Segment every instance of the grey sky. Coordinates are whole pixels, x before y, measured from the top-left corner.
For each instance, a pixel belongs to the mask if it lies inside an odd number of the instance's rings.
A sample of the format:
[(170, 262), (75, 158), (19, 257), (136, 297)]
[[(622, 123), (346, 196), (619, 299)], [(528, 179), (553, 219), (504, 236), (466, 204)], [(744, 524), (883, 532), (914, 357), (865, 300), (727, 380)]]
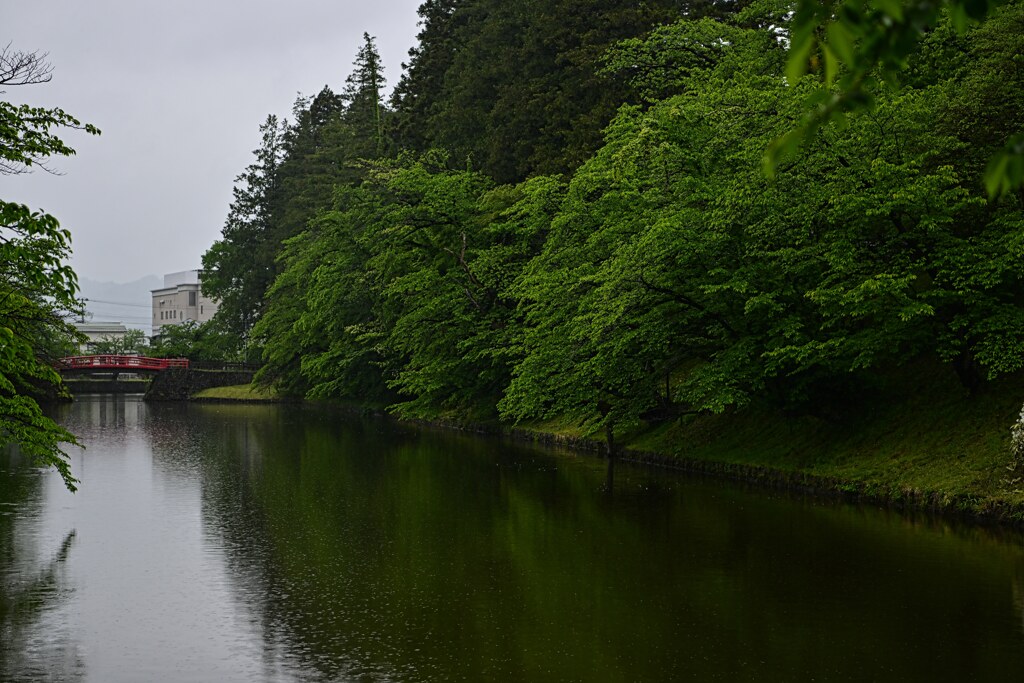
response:
[(73, 132), (63, 136), (77, 151), (77, 156), (52, 162), (64, 175), (37, 173), (0, 179), (0, 198), (47, 210), (73, 232), (73, 266), (84, 277), (118, 282), (199, 267), (201, 255), (218, 236), (228, 209), (234, 179), (252, 159), (251, 151), (259, 144), (258, 127), (269, 113), (288, 116), (297, 93), (314, 94), (326, 84), (340, 92), (365, 32), (375, 36), (390, 88), (396, 83), (418, 30), (416, 10), (422, 0), (293, 0), (274, 2), (267, 0), (0, 0), (0, 42), (18, 50), (47, 52), (55, 71), (49, 84), (9, 88), (3, 97), (42, 106), (56, 106), (102, 130), (99, 138)]

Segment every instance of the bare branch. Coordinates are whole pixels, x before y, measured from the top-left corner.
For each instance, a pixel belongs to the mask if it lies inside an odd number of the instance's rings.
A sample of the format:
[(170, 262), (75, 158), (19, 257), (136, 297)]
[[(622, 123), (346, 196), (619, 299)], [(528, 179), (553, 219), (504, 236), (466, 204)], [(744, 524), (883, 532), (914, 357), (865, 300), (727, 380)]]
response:
[(52, 77), (53, 66), (47, 61), (48, 53), (35, 51), (27, 52), (12, 49), (10, 42), (0, 50), (0, 85), (29, 85), (49, 82)]

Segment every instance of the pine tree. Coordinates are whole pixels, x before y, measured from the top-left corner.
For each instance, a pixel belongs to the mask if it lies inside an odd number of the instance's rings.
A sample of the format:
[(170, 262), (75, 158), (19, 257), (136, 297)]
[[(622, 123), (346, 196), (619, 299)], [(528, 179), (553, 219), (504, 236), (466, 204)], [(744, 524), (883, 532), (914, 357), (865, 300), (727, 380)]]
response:
[(637, 99), (627, 80), (601, 74), (604, 53), (619, 41), (642, 36), (659, 25), (685, 17), (692, 20), (705, 16), (730, 17), (748, 4), (747, 0), (651, 0), (641, 3), (630, 0), (428, 0), (419, 8), (423, 27), (406, 72), (393, 95), (395, 136), (403, 148), (424, 151), (435, 146), (446, 150), (460, 167), (464, 160), (501, 182), (514, 182), (536, 174), (564, 173), (578, 167), (602, 143), (602, 132), (620, 105)]
[(221, 238), (203, 256), (204, 275), (203, 282), (204, 293), (221, 301), (217, 316), (242, 342), (262, 310), (264, 293), (275, 275), (274, 263), (279, 246), (275, 239), (275, 215), (279, 210), (280, 186), (279, 170), (283, 159), (285, 128), (275, 115), (269, 115), (260, 129), (262, 138), (260, 147), (253, 152), (255, 159), (236, 179), (232, 200)]
[(357, 55), (354, 64), (355, 69), (347, 78), (345, 88), (341, 96), (346, 108), (342, 120), (352, 128), (354, 142), (358, 150), (372, 153), (360, 154), (361, 158), (374, 158), (382, 156), (385, 150), (383, 125), (384, 107), (381, 98), (381, 93), (386, 83), (383, 70), (373, 37), (364, 32), (364, 42)]
[(445, 77), (451, 67), (456, 51), (456, 41), (460, 26), (464, 21), (467, 13), (455, 11), (464, 0), (425, 0), (419, 9), (421, 31), (418, 35), (418, 44), (409, 50), (410, 61), (402, 65), (404, 71), (392, 94), (391, 105), (394, 113), (389, 122), (391, 135), (399, 149), (426, 152), (430, 145), (428, 133), (425, 125), (443, 90)]
[(342, 122), (344, 107), (343, 98), (325, 86), (313, 99), (299, 97), (293, 109), (294, 122), (289, 126), (284, 138), (284, 157), (279, 172), (282, 197), (280, 211), (275, 220), (274, 230), (278, 250), (283, 241), (300, 233), (312, 217), (329, 206), (335, 185), (356, 182), (359, 176), (349, 163), (350, 157), (351, 137)]

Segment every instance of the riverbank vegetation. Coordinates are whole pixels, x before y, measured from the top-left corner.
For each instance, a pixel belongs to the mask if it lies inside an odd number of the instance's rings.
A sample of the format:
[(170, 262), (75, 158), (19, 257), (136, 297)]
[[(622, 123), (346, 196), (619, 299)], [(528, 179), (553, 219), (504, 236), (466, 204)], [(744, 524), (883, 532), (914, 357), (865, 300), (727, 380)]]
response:
[[(889, 482), (923, 458), (935, 464), (980, 450), (987, 472), (948, 483), (967, 492), (979, 481), (998, 482), (1022, 396), (1012, 389), (1024, 366), (1024, 196), (1012, 179), (1019, 161), (1014, 145), (1024, 127), (1024, 3), (931, 3), (922, 21), (900, 14), (898, 35), (872, 29), (869, 6), (899, 13), (900, 3), (866, 3), (859, 26), (854, 2), (833, 21), (790, 11), (807, 3), (765, 2), (499, 2), (495, 0), (429, 0), (422, 5), (419, 42), (389, 101), (372, 37), (366, 38), (340, 94), (328, 88), (296, 102), (291, 121), (268, 117), (252, 164), (240, 174), (223, 234), (204, 256), (204, 290), (222, 301), (215, 325), (232, 343), (226, 354), (266, 363), (257, 380), (290, 397), (385, 403), (399, 416), (541, 424), (553, 420), (580, 432), (681, 454), (705, 440), (720, 459), (742, 450), (774, 467), (810, 470), (829, 451), (854, 475), (861, 470)], [(878, 443), (861, 436), (880, 406), (892, 406), (877, 424)], [(760, 451), (757, 433), (792, 431)], [(993, 484), (986, 495), (1018, 496)], [(965, 437), (976, 421), (986, 436)], [(913, 479), (909, 487), (947, 484)]]

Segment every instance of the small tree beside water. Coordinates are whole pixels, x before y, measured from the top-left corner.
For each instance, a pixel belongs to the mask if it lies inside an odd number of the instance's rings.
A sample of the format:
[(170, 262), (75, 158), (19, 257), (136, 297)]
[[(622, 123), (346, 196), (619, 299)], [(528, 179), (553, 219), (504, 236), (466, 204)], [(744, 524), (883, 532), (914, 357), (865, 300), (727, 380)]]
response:
[(1021, 412), (1017, 420), (1010, 429), (1011, 445), (1010, 443), (1011, 460), (1006, 467), (1008, 474), (1001, 480), (1009, 492), (1018, 493), (1022, 490), (1022, 480), (1024, 480), (1024, 407), (1022, 407)]

